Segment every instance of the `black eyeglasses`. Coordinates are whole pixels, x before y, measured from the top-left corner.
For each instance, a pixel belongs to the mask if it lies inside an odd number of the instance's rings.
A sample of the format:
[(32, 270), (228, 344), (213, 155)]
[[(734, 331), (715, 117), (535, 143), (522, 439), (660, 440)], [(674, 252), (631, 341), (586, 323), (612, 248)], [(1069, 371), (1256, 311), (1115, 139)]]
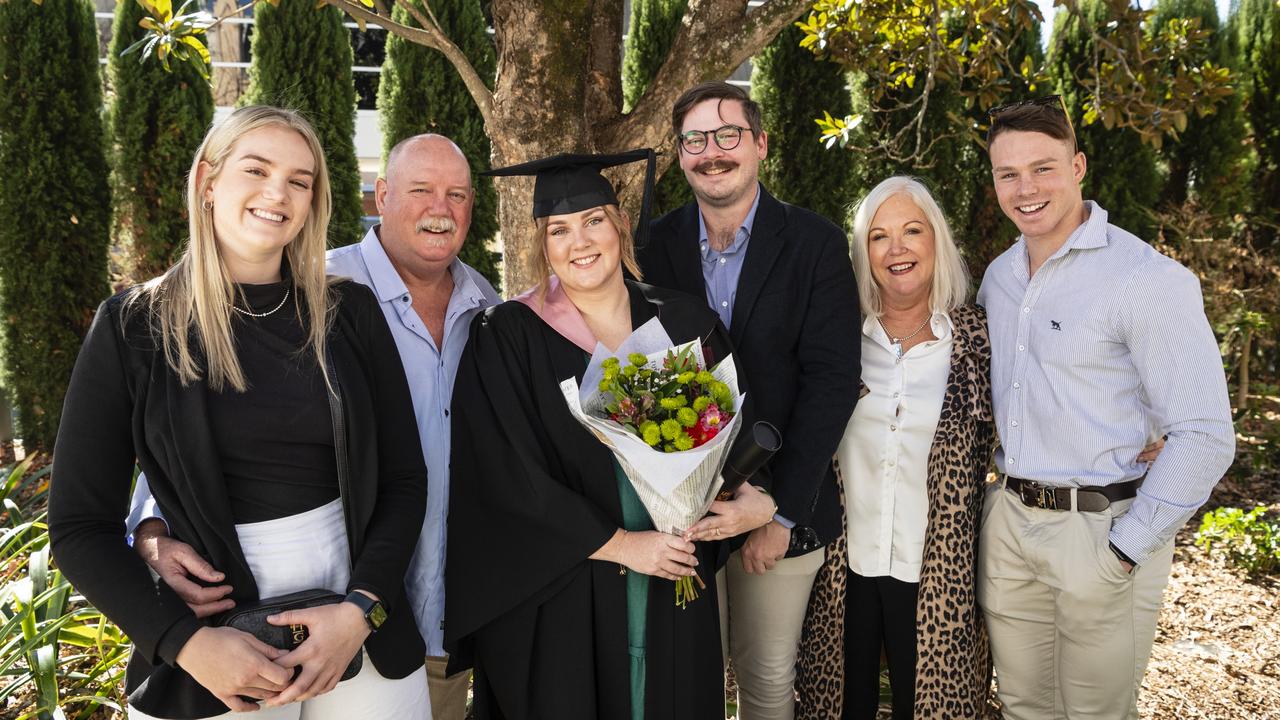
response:
[(709, 131), (691, 130), (677, 136), (681, 147), (687, 153), (696, 155), (704, 152), (708, 145), (708, 135), (712, 137), (719, 148), (726, 151), (733, 150), (740, 144), (743, 134), (752, 130), (731, 124)]

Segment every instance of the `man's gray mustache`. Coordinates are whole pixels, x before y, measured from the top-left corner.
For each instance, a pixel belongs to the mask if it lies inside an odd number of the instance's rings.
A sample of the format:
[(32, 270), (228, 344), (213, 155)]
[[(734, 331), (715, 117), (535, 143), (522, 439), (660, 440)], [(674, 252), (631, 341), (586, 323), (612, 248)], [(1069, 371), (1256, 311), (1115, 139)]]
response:
[(417, 224), (416, 230), (420, 232), (424, 231), (438, 233), (451, 233), (456, 229), (456, 225), (451, 219), (445, 218), (429, 218)]

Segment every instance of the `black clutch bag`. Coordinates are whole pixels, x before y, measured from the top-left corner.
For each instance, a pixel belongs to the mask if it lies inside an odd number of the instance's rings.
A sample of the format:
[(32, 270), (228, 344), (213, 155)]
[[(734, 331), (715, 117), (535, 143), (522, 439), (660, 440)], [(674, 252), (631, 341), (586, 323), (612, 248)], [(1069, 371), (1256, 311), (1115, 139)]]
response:
[[(275, 648), (291, 651), (303, 643), (309, 635), (307, 627), (300, 624), (280, 626), (269, 624), (265, 618), (285, 611), (305, 609), (344, 602), (344, 596), (324, 589), (311, 589), (241, 605), (219, 616), (215, 625), (240, 630)], [(340, 679), (345, 681), (359, 673), (362, 667), (363, 652), (356, 652)]]

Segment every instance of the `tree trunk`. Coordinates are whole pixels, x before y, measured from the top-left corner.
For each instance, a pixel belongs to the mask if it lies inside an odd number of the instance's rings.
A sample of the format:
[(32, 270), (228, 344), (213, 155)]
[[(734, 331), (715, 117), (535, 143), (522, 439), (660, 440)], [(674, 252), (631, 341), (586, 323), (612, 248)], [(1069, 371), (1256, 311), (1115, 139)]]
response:
[[(547, 3), (540, 0), (493, 0), (492, 9), (497, 51), (497, 79), (492, 97), (492, 114), (485, 126), (493, 145), (492, 167), (500, 167), (560, 153), (605, 153), (652, 146), (660, 152), (660, 170), (671, 162), (673, 148), (669, 120), (671, 105), (686, 88), (708, 79), (725, 79), (745, 60), (767, 44), (808, 5), (806, 0), (772, 0), (749, 10), (746, 0), (692, 0), (667, 60), (631, 113), (622, 113), (622, 0), (581, 0)], [(528, 259), (537, 250), (531, 221), (532, 179), (501, 177), (498, 181), (504, 262), (504, 293), (508, 298), (541, 280), (532, 275)], [(636, 220), (643, 181), (643, 162), (613, 172), (625, 208)]]
[(1242, 413), (1247, 410), (1248, 406), (1250, 379), (1250, 363), (1252, 352), (1252, 344), (1254, 329), (1250, 327), (1244, 330), (1240, 361), (1236, 405), (1237, 413)]

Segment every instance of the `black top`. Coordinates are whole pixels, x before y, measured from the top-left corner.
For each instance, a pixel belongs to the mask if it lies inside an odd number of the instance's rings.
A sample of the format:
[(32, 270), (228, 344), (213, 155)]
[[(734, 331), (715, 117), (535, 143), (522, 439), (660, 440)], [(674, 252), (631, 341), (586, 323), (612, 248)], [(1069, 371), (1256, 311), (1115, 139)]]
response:
[[(783, 446), (768, 463), (769, 476), (756, 476), (770, 488), (782, 516), (797, 524), (792, 537), (807, 542), (788, 553), (790, 557), (836, 538), (845, 526), (832, 459), (857, 401), (860, 378), (860, 317), (857, 290), (845, 236), (839, 228), (813, 212), (778, 201), (761, 187), (758, 209), (738, 285), (730, 330), (738, 367), (752, 390), (754, 415), (773, 424), (782, 432)], [(649, 245), (637, 253), (646, 282), (706, 298), (700, 255), (698, 205), (693, 202), (654, 221)]]
[[(183, 385), (167, 364), (145, 310), (126, 312), (127, 291), (101, 304), (83, 345), (69, 384), (56, 447), (48, 516), (51, 546), (61, 570), (90, 602), (120, 626), (135, 645), (125, 680), (130, 704), (149, 715), (162, 718), (202, 718), (226, 712), (226, 707), (176, 665), (176, 655), (203, 623), (167, 585), (154, 583), (144, 562), (126, 542), (125, 526), (135, 462), (143, 471), (172, 535), (188, 544), (225, 575), (237, 604), (259, 599), (257, 586), (240, 547), (209, 415), (209, 391), (204, 381)], [(348, 589), (364, 589), (379, 597), (389, 613), (383, 628), (364, 642), (372, 662), (383, 677), (403, 678), (422, 666), (425, 650), (404, 592), (404, 579), (415, 545), (410, 539), (420, 534), (426, 502), (426, 472), (408, 388), (395, 344), (377, 301), (367, 287), (346, 280), (335, 285), (337, 304), (328, 338), (326, 363), (339, 390), (340, 410), (322, 414), (341, 423), (345, 431), (334, 440), (345, 449), (342, 472), (347, 484), (345, 521), (353, 564)]]
[(295, 305), (291, 278), (276, 283), (239, 286), (250, 311), (269, 314), (261, 318), (233, 312), (232, 329), (238, 358), (250, 389), (242, 394), (228, 387), (219, 393), (210, 393), (208, 401), (209, 420), (226, 484), (235, 523), (259, 522), (285, 517), (317, 508), (339, 497), (333, 431), (324, 379), (312, 352), (302, 352), (307, 339)]
[[(487, 310), (473, 321), (471, 338), (463, 355), (454, 392), (449, 537), (447, 554), (445, 643), (453, 668), (474, 666), (475, 716), (481, 720), (617, 720), (632, 717), (630, 699), (626, 579), (615, 564), (587, 559), (624, 524), (612, 453), (573, 418), (558, 385), (568, 377), (581, 379), (588, 363), (584, 351), (557, 333), (524, 304), (512, 301)], [(724, 717), (723, 677), (714, 576), (718, 544), (697, 543), (698, 571), (707, 585), (706, 593), (683, 610), (675, 607), (673, 582), (650, 578), (647, 623), (645, 717), (666, 720), (703, 720)], [(656, 315), (675, 343), (701, 339), (709, 363), (717, 362), (731, 351), (722, 325), (703, 300), (678, 293), (629, 282), (633, 327)]]

